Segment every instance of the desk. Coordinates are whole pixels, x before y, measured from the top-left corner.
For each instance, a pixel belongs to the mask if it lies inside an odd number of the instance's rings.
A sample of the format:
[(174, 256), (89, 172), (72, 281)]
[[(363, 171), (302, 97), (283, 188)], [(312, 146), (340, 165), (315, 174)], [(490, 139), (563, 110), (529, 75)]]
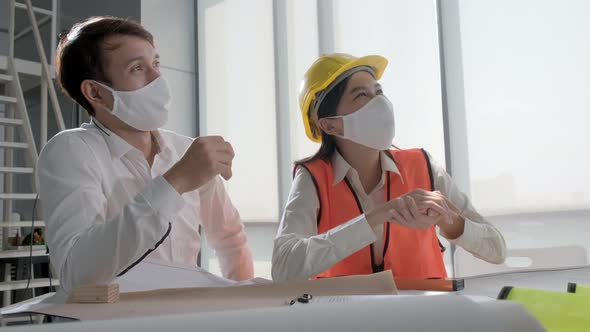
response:
[(29, 326), (18, 330), (11, 327), (3, 328), (7, 332), (73, 332), (82, 330), (86, 332), (111, 331), (216, 331), (279, 331), (283, 332), (322, 331), (344, 332), (351, 331), (385, 331), (422, 332), (426, 331), (447, 332), (475, 331), (480, 332), (514, 331), (523, 332), (544, 332), (543, 328), (519, 304), (508, 301), (490, 301), (491, 307), (484, 309), (462, 296), (442, 295), (436, 296), (392, 297), (359, 303), (315, 304), (215, 312), (170, 316), (163, 316), (97, 321), (88, 321), (64, 324), (50, 324), (42, 326)]
[[(455, 325), (450, 325), (449, 321), (469, 318), (470, 322), (460, 325), (467, 331), (487, 331), (485, 327), (490, 328), (489, 331), (495, 331), (491, 326), (492, 322), (482, 314), (472, 310), (473, 304), (468, 305), (467, 299), (459, 295), (485, 296), (496, 299), (501, 287), (509, 286), (535, 288), (566, 292), (567, 282), (575, 282), (590, 285), (590, 266), (503, 273), (465, 278), (465, 289), (461, 291), (438, 296), (424, 296), (364, 302), (362, 313), (358, 310), (359, 303), (342, 304), (342, 310), (352, 310), (348, 317), (332, 307), (318, 304), (316, 311), (304, 306), (297, 308), (272, 308), (192, 314), (181, 319), (186, 323), (191, 322), (193, 327), (202, 324), (211, 328), (231, 327), (233, 319), (244, 319), (249, 325), (234, 324), (234, 328), (241, 327), (247, 330), (255, 327), (260, 330), (270, 326), (280, 326), (282, 330), (290, 330), (284, 324), (292, 321), (298, 328), (293, 331), (304, 329), (301, 324), (306, 325), (311, 318), (317, 329), (322, 323), (332, 328), (337, 326), (348, 327), (343, 330), (351, 330), (359, 324), (353, 320), (371, 320), (382, 315), (381, 320), (404, 319), (402, 326), (410, 328), (409, 322), (420, 322), (426, 319), (421, 326), (423, 328), (427, 324), (442, 324), (438, 331), (453, 331), (462, 331)], [(109, 327), (113, 329), (134, 326), (155, 330), (164, 328), (164, 322), (174, 325), (175, 320), (168, 317), (125, 319)], [(524, 318), (528, 315), (520, 305), (506, 301), (494, 301), (490, 303), (502, 305), (503, 315), (517, 314)], [(452, 304), (454, 317), (441, 315), (441, 307), (436, 306), (443, 303)], [(421, 309), (398, 317), (400, 312), (410, 304), (418, 305)], [(84, 323), (84, 326), (97, 326), (95, 330), (99, 330), (112, 322), (106, 321), (98, 325)], [(387, 325), (380, 321), (374, 325), (364, 326), (376, 330)], [(418, 295), (426, 292), (402, 291), (401, 294)], [(329, 317), (335, 320), (339, 320), (337, 324), (328, 324)], [(321, 310), (322, 315), (313, 314)], [(80, 324), (72, 324), (80, 329)], [(366, 312), (372, 309), (376, 312)], [(270, 323), (265, 320), (275, 320)], [(93, 331), (91, 327), (86, 332)], [(222, 320), (216, 323), (215, 319)], [(309, 326), (310, 331), (315, 329)]]

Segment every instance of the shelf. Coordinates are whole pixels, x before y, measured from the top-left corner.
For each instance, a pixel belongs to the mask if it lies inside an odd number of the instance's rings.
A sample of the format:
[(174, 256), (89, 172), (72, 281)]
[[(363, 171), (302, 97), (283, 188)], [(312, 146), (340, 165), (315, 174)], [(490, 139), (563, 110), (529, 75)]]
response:
[[(41, 64), (38, 62), (32, 61), (16, 58), (15, 57), (14, 62), (17, 72), (22, 75), (23, 74), (37, 77), (41, 77), (41, 71), (42, 73)], [(4, 55), (0, 55), (0, 70), (6, 70), (7, 66), (7, 57)], [(55, 67), (50, 64), (49, 67), (52, 78), (53, 80), (55, 77)], [(19, 75), (21, 79), (22, 81), (22, 76)]]
[[(52, 10), (34, 6), (30, 7), (32, 8), (33, 12), (46, 15), (49, 16), (55, 16), (56, 14)], [(26, 5), (27, 4), (16, 1), (15, 0), (14, 6), (15, 4), (15, 9), (17, 9), (28, 10)]]
[(0, 147), (3, 148), (10, 148), (25, 149), (29, 148), (29, 144), (28, 143), (20, 142), (14, 142), (0, 141)]
[(14, 104), (18, 101), (17, 100), (15, 97), (0, 95), (0, 103), (7, 104)]
[[(14, 280), (12, 281), (0, 282), (0, 291), (4, 291), (20, 289), (25, 289), (27, 286), (27, 280)], [(49, 287), (49, 278), (39, 278), (37, 279), (32, 279), (30, 283), (29, 288)], [(51, 279), (51, 286), (59, 286), (59, 280), (57, 279)]]
[(0, 118), (0, 125), (23, 125), (23, 120), (14, 118)]
[(0, 193), (0, 199), (9, 200), (34, 200), (37, 198), (37, 194), (33, 193)]
[(0, 82), (3, 83), (7, 83), (12, 81), (13, 77), (11, 75), (1, 74), (0, 75)]
[[(0, 228), (20, 227), (31, 227), (31, 221), (21, 221), (17, 222), (0, 222)], [(39, 221), (35, 221), (34, 226), (35, 227), (45, 227), (45, 225), (44, 221), (43, 221), (37, 220)]]
[(34, 169), (30, 167), (0, 167), (0, 173), (4, 173), (21, 174), (32, 174), (34, 173)]
[[(0, 250), (0, 259), (9, 258), (16, 258), (29, 257), (30, 253), (30, 249), (23, 249), (19, 250)], [(32, 253), (33, 257), (46, 256), (47, 256), (46, 249), (39, 250), (39, 249), (35, 250), (35, 248)]]

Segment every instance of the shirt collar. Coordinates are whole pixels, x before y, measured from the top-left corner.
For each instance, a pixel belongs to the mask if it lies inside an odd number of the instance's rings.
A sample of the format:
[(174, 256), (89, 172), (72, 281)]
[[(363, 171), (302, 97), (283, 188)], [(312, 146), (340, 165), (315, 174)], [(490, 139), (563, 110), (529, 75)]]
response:
[[(107, 128), (103, 125), (96, 119), (92, 117), (90, 126), (93, 126), (103, 133), (104, 138), (110, 151), (112, 157), (119, 159), (126, 154), (133, 150), (138, 150), (122, 138)], [(163, 153), (166, 155), (170, 154), (171, 149), (169, 144), (163, 138), (161, 133), (157, 130), (151, 132), (152, 138), (158, 146), (158, 154)]]
[[(335, 151), (331, 159), (333, 167), (334, 173), (334, 181), (333, 185), (336, 185), (341, 182), (352, 168), (349, 164), (338, 151)], [(397, 166), (389, 154), (388, 156), (386, 152), (380, 151), (380, 157), (381, 167), (383, 172), (387, 172), (387, 171), (395, 173), (401, 176), (401, 175)]]
[(172, 151), (172, 149), (170, 143), (166, 140), (164, 138), (160, 130), (155, 130), (151, 132), (152, 134), (152, 138), (154, 139), (158, 146), (158, 154), (161, 154), (162, 158), (164, 156), (169, 156)]

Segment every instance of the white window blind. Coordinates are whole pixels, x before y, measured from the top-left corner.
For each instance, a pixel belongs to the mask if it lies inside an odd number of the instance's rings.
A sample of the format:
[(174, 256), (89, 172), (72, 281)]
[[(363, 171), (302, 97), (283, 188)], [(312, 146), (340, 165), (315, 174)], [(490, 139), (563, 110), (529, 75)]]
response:
[(273, 13), (272, 0), (251, 0), (247, 1), (235, 0), (211, 1), (198, 1), (199, 84), (200, 98), (200, 135), (221, 135), (233, 145), (236, 155), (233, 164), (234, 177), (226, 184), (229, 195), (245, 221), (277, 221), (279, 215), (278, 206), (277, 149), (273, 27)]
[(333, 43), (334, 51), (348, 53), (358, 56), (373, 54), (385, 56), (389, 61), (389, 65), (381, 81), (385, 93), (391, 100), (394, 106), (396, 125), (396, 136), (393, 143), (402, 148), (422, 147), (428, 150), (441, 165), (445, 165), (444, 135), (441, 99), (439, 51), (438, 46), (436, 4), (434, 0), (403, 1), (379, 0), (364, 1), (352, 0), (333, 0)]
[(586, 127), (590, 120), (590, 40), (587, 35), (590, 30), (590, 1), (523, 0), (519, 1), (498, 0), (494, 1), (457, 1), (459, 28), (445, 31), (451, 39), (459, 42), (462, 51), (451, 55), (462, 60), (464, 99), (464, 115), (452, 114), (458, 109), (450, 109), (451, 119), (457, 123), (464, 122), (464, 129), (450, 133), (461, 137), (453, 141), (452, 150), (467, 163), (455, 177), (468, 177), (466, 184), (476, 205), (484, 213), (490, 215), (587, 209), (590, 205), (590, 159), (586, 151), (590, 136)]

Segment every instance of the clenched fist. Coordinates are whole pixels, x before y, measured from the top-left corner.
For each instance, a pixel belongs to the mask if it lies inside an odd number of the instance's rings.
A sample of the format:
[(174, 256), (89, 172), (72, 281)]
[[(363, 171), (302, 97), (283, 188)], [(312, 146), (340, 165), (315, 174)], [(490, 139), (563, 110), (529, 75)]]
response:
[(232, 161), (234, 157), (234, 152), (232, 146), (220, 136), (207, 136), (205, 137), (199, 137), (194, 140), (184, 154), (182, 158), (165, 173), (164, 177), (180, 194), (194, 190), (202, 186), (218, 175), (220, 175), (227, 180), (232, 177)]

